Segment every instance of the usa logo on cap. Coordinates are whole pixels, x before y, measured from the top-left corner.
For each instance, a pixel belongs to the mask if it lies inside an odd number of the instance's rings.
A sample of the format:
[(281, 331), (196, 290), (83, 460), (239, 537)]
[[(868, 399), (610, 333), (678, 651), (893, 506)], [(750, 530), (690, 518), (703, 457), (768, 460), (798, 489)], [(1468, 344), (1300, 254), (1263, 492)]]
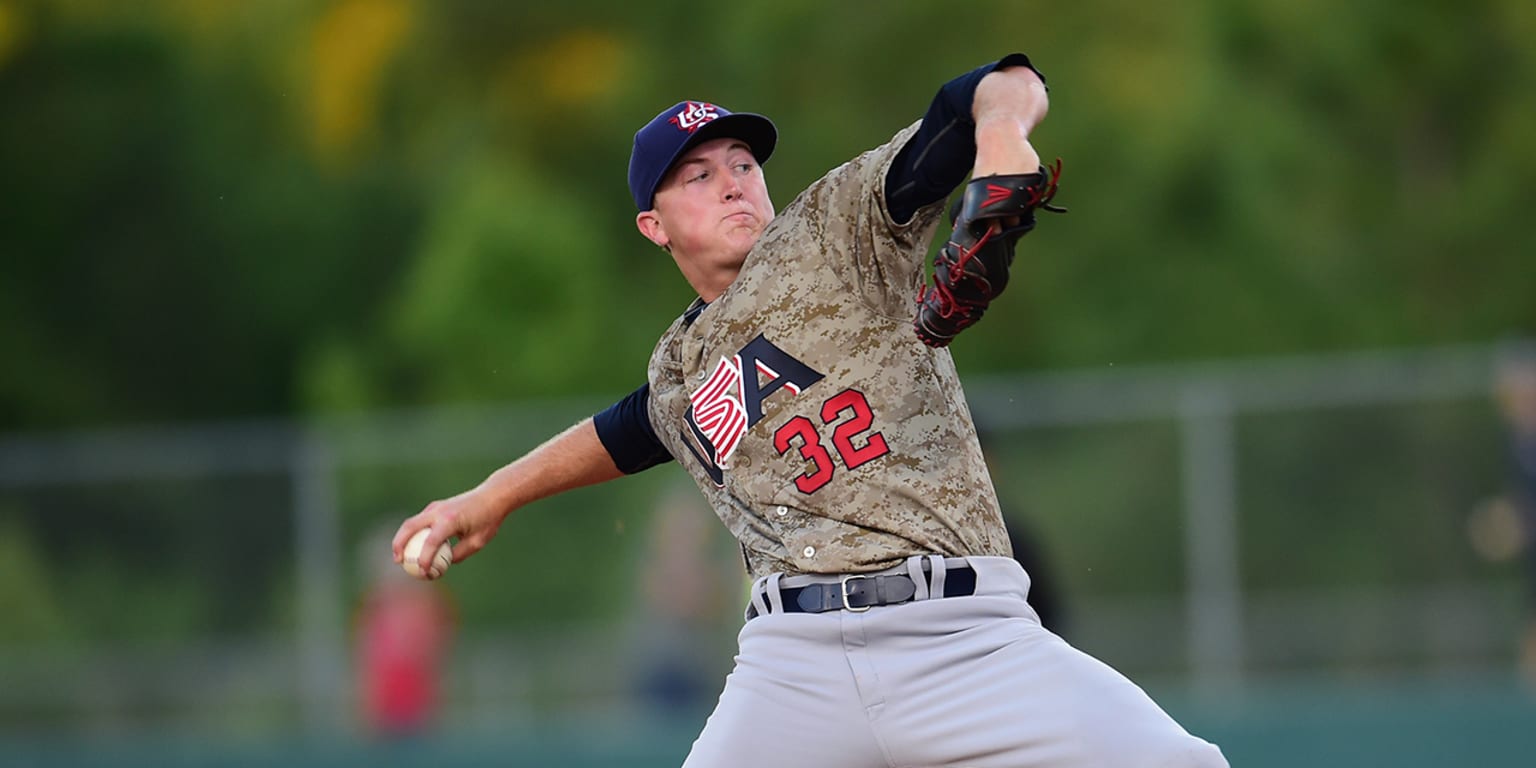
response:
[(703, 125), (718, 118), (717, 108), (713, 104), (689, 101), (685, 103), (684, 108), (668, 120), (681, 130), (691, 134)]

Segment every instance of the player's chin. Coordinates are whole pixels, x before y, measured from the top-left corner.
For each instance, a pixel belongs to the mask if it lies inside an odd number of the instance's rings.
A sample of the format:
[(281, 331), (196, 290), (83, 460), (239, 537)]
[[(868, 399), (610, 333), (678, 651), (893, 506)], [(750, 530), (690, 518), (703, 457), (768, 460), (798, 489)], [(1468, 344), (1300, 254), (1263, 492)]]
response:
[(746, 252), (750, 250), (762, 233), (763, 229), (762, 225), (755, 220), (748, 221), (739, 221), (725, 230), (723, 238), (732, 252), (740, 253), (744, 257)]

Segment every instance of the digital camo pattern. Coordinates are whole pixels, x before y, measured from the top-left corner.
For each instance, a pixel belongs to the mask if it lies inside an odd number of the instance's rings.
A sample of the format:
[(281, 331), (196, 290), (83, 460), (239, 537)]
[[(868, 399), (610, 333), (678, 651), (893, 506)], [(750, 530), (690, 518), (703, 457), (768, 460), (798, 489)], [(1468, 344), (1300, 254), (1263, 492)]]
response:
[(1011, 555), (1006, 532), (951, 354), (921, 344), (911, 324), (928, 244), (941, 219), (943, 202), (925, 207), (904, 227), (890, 222), (883, 199), (883, 178), (896, 153), (917, 129), (914, 123), (885, 145), (833, 170), (788, 205), (763, 232), (734, 283), (690, 324), (680, 318), (661, 338), (650, 361), (650, 418), (661, 440), (698, 483), (718, 514), (741, 543), (749, 574), (866, 572), (886, 568), (913, 554)]

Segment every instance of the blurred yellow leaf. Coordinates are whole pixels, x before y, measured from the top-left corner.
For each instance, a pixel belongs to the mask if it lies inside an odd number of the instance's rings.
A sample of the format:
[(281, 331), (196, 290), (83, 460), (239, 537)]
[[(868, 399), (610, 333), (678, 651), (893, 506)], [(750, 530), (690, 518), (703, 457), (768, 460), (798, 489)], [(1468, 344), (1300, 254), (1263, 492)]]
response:
[(1134, 22), (1103, 31), (1085, 44), (1092, 53), (1084, 58), (1095, 64), (1082, 74), (1086, 87), (1100, 99), (1102, 105), (1123, 119), (1141, 125), (1137, 133), (1145, 138), (1149, 129), (1164, 134), (1175, 132), (1190, 119), (1204, 93), (1203, 72), (1199, 65), (1203, 53), (1202, 34), (1196, 19), (1189, 14), (1171, 14), (1156, 6), (1135, 6), (1121, 10), (1128, 17), (1134, 17)]
[(335, 4), (316, 21), (311, 40), (310, 94), (311, 98), (311, 137), (316, 151), (326, 160), (335, 162), (343, 159), (374, 117), (383, 69), (399, 51), (412, 25), (412, 10), (406, 0), (345, 0)]
[(504, 70), (500, 85), (502, 102), (523, 103), (532, 95), (546, 107), (561, 108), (585, 105), (611, 93), (619, 81), (626, 57), (623, 43), (606, 33), (589, 29), (575, 29), (515, 58)]
[(14, 3), (0, 0), (0, 68), (4, 67), (20, 46), (26, 29), (25, 21)]
[(241, 0), (166, 0), (166, 11), (174, 19), (197, 35), (208, 36), (227, 29), (243, 19), (242, 11), (244, 4)]

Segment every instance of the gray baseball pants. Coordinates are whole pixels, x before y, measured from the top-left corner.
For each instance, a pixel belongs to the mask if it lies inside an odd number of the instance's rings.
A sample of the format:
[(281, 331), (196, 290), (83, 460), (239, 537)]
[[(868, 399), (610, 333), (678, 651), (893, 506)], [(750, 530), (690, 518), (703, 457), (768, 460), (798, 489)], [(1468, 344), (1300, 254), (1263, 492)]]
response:
[(984, 768), (1156, 768), (1228, 766), (1218, 747), (1189, 734), (1130, 680), (1044, 629), (1025, 600), (1030, 580), (1016, 560), (1000, 556), (947, 560), (949, 565), (967, 561), (977, 573), (975, 596), (926, 599), (946, 569), (944, 558), (930, 558), (932, 576), (907, 565), (920, 579), (916, 601), (857, 612), (838, 610), (818, 614), (777, 612), (779, 578), (761, 579), (753, 588), (759, 616), (746, 622), (739, 636), (739, 652), (717, 705), (684, 764), (686, 768), (922, 768), (945, 766)]

